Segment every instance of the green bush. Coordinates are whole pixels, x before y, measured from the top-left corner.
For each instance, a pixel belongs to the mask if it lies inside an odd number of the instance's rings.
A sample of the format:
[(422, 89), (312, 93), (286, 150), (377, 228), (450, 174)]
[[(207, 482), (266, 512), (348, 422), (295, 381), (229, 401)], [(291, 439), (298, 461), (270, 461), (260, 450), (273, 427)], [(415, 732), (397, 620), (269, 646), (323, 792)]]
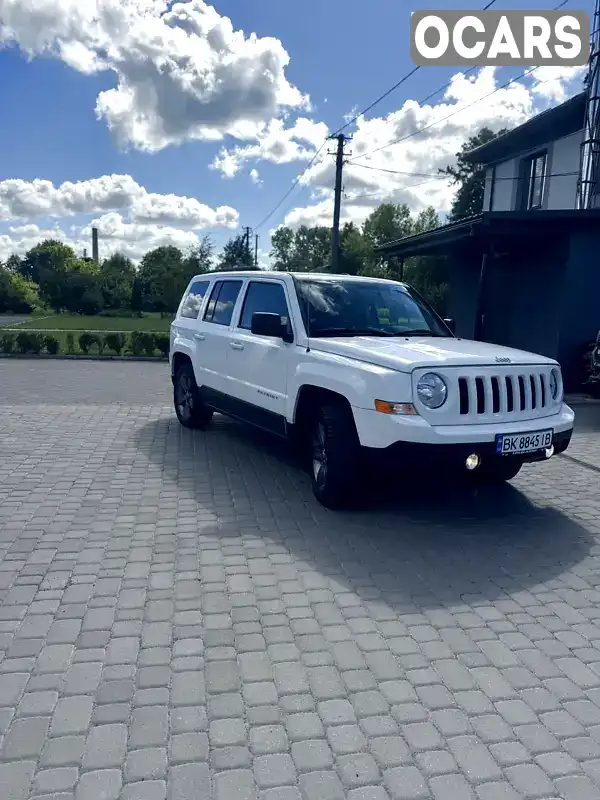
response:
[(125, 333), (106, 333), (104, 340), (106, 347), (117, 355), (121, 355), (125, 347), (127, 340)]
[(99, 351), (101, 344), (98, 336), (99, 335), (87, 332), (83, 332), (79, 337), (79, 346), (82, 352), (87, 355), (90, 351), (93, 345), (96, 345)]
[(22, 354), (39, 354), (43, 347), (44, 340), (42, 335), (34, 332), (26, 331), (22, 331), (17, 334), (16, 341), (18, 351)]
[(170, 349), (170, 336), (167, 334), (155, 334), (154, 339), (155, 348), (159, 350), (161, 354), (166, 358), (168, 358)]
[(134, 331), (131, 336), (131, 351), (133, 355), (138, 356), (146, 355), (147, 356), (153, 356), (155, 351), (155, 339), (154, 334), (141, 331)]
[(48, 354), (55, 355), (59, 354), (60, 347), (59, 340), (55, 337), (50, 335), (44, 336), (44, 345), (46, 350)]
[(5, 333), (0, 339), (0, 348), (4, 353), (9, 354), (14, 353), (15, 343), (15, 339), (14, 334), (10, 333)]

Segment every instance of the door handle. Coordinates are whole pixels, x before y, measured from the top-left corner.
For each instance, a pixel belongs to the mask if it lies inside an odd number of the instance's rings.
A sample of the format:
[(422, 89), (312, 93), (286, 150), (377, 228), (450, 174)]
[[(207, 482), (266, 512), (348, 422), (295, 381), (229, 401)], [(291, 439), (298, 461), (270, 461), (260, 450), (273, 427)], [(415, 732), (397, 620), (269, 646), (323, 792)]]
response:
[(230, 344), (231, 347), (236, 350), (242, 350), (244, 349), (244, 345), (243, 343), (235, 342), (231, 341)]
[(194, 333), (194, 338), (199, 341), (204, 341), (205, 339), (205, 335), (200, 333)]

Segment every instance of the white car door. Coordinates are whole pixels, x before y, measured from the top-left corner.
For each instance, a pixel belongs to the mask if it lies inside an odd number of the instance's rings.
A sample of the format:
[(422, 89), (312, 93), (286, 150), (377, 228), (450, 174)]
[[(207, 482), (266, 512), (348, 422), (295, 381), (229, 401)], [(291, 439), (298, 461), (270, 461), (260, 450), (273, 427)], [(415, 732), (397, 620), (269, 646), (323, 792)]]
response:
[(227, 354), (229, 349), (230, 329), (234, 310), (243, 283), (243, 279), (227, 279), (216, 279), (211, 288), (210, 295), (202, 314), (195, 324), (195, 361), (194, 365), (197, 382), (207, 401), (216, 406), (221, 406), (221, 395), (227, 394)]
[(228, 393), (239, 401), (239, 415), (260, 426), (281, 433), (285, 433), (285, 415), (287, 395), (287, 379), (290, 348), (296, 346), (277, 338), (256, 335), (251, 332), (251, 320), (254, 312), (278, 313), (292, 330), (285, 282), (275, 280), (250, 279), (246, 286), (239, 313), (235, 315), (227, 358), (229, 381)]
[(196, 335), (198, 331), (197, 320), (205, 298), (210, 282), (208, 278), (193, 281), (182, 301), (175, 320), (171, 328), (171, 345), (173, 345), (173, 339), (177, 337), (180, 347), (192, 357), (196, 349), (197, 340)]

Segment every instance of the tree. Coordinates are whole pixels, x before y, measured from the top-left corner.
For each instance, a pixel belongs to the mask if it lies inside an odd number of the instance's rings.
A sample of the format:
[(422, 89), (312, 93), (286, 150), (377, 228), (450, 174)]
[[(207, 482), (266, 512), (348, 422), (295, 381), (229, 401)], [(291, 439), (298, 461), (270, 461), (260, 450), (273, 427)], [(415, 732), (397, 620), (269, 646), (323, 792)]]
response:
[(295, 234), (293, 230), (285, 226), (281, 226), (275, 230), (271, 238), (271, 257), (274, 269), (278, 271), (289, 271), (292, 269)]
[(445, 169), (440, 170), (441, 173), (451, 176), (454, 184), (459, 184), (448, 218), (450, 222), (481, 213), (483, 209), (483, 204), (485, 185), (485, 170), (482, 165), (468, 163), (465, 159), (466, 153), (481, 145), (486, 144), (506, 132), (506, 128), (496, 133), (484, 126), (475, 136), (469, 138), (463, 145), (460, 151), (456, 154), (457, 162), (455, 166), (448, 165)]
[(232, 238), (226, 243), (220, 256), (217, 268), (219, 270), (226, 270), (242, 266), (250, 267), (253, 266), (253, 256), (248, 247), (245, 235), (239, 235)]
[(86, 262), (82, 260), (73, 264), (65, 276), (62, 304), (63, 309), (74, 314), (94, 315), (100, 312), (103, 307), (102, 277), (95, 271), (89, 270)]
[(34, 310), (39, 304), (38, 287), (33, 282), (27, 280), (4, 265), (0, 264), (0, 313), (7, 312), (11, 312), (21, 314), (27, 314)]
[(68, 267), (69, 263), (75, 260), (75, 254), (72, 248), (59, 241), (49, 239), (40, 243), (28, 251), (18, 266), (19, 272), (25, 278), (33, 281), (41, 286), (42, 281), (51, 274), (58, 274), (64, 272)]
[(175, 311), (180, 301), (181, 296), (190, 276), (182, 252), (177, 247), (170, 245), (159, 247), (146, 253), (141, 262), (138, 274), (141, 286), (142, 307), (151, 310), (159, 311), (164, 314)]
[(103, 307), (112, 310), (124, 309), (130, 307), (133, 284), (136, 275), (134, 266), (130, 259), (118, 252), (103, 261), (100, 270), (100, 279)]
[(209, 272), (213, 267), (214, 244), (212, 240), (209, 236), (204, 236), (196, 246), (192, 247), (184, 257), (184, 269), (188, 281), (195, 275)]
[(27, 280), (32, 281), (39, 285), (39, 294), (42, 301), (49, 305), (57, 312), (69, 308), (67, 283), (69, 270), (73, 268), (77, 260), (73, 249), (56, 240), (45, 240), (28, 251), (19, 265), (19, 274)]

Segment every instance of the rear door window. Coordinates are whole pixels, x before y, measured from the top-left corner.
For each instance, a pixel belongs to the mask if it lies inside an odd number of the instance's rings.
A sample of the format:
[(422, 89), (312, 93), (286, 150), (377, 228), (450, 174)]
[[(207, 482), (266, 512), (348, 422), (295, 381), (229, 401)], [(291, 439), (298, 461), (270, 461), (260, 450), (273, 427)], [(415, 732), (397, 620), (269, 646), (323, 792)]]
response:
[(227, 326), (230, 325), (234, 309), (242, 284), (242, 280), (230, 280), (226, 281), (218, 281), (214, 286), (204, 317), (204, 321)]

